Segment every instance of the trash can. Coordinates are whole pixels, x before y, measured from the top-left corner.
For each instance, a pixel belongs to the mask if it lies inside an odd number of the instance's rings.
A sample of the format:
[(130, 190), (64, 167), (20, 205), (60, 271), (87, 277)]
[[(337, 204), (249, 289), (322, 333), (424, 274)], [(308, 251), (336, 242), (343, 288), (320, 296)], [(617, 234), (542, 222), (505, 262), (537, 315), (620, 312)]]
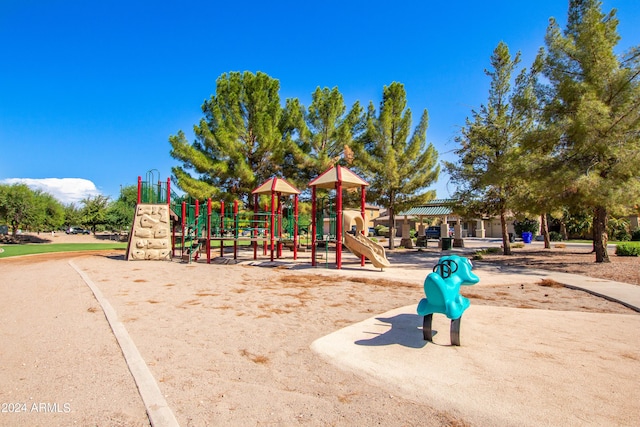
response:
[(532, 239), (532, 233), (530, 232), (522, 232), (522, 238), (523, 242), (527, 244), (531, 243)]
[(441, 242), (442, 250), (450, 250), (452, 246), (452, 238), (441, 238), (442, 244)]
[(510, 243), (514, 243), (515, 241), (515, 234), (513, 233), (508, 233), (509, 241)]

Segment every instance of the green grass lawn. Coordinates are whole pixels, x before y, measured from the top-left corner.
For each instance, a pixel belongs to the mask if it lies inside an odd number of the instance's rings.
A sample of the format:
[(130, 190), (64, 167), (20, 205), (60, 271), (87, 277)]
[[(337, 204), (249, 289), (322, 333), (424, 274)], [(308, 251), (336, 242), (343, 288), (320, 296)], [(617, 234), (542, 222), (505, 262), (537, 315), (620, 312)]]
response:
[(13, 256), (17, 256), (34, 254), (58, 252), (84, 251), (95, 250), (125, 250), (127, 246), (127, 243), (64, 243), (42, 244), (30, 244), (8, 245), (0, 245), (1, 252), (0, 253), (0, 258), (5, 258)]

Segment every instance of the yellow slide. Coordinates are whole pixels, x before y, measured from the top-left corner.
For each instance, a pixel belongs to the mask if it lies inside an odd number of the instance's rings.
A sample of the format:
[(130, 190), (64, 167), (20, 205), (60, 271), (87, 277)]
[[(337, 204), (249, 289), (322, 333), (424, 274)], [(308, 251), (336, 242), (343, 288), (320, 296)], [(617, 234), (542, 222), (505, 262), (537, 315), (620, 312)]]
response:
[[(343, 243), (351, 252), (357, 256), (364, 256), (369, 259), (373, 266), (380, 269), (390, 267), (390, 263), (386, 257), (385, 250), (381, 245), (362, 234), (364, 227), (364, 221), (359, 211), (343, 211)], [(356, 231), (355, 236), (347, 233), (351, 228), (355, 221)]]

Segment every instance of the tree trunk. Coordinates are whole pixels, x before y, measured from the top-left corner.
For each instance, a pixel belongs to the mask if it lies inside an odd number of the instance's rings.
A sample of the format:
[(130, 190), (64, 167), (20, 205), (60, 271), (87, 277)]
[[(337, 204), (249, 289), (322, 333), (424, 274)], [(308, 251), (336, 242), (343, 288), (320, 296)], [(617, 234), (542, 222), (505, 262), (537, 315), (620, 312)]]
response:
[(395, 213), (393, 209), (394, 208), (389, 208), (389, 247), (388, 245), (389, 250), (394, 250), (395, 248), (395, 232), (396, 234), (395, 225)]
[(510, 242), (507, 230), (506, 212), (503, 209), (500, 213), (501, 228), (502, 232), (503, 244), (503, 251), (504, 255), (511, 255), (511, 249)]
[(566, 222), (562, 221), (560, 223), (560, 231), (563, 240), (568, 240), (568, 234), (566, 226)]
[(595, 211), (593, 227), (594, 241), (594, 249), (597, 263), (610, 262), (607, 250), (608, 237), (607, 233), (608, 213), (606, 207), (598, 206)]
[(548, 228), (547, 217), (546, 213), (542, 213), (544, 214), (541, 214), (541, 228), (542, 234), (544, 238), (544, 245), (545, 249), (549, 249), (551, 248), (550, 244), (550, 240)]

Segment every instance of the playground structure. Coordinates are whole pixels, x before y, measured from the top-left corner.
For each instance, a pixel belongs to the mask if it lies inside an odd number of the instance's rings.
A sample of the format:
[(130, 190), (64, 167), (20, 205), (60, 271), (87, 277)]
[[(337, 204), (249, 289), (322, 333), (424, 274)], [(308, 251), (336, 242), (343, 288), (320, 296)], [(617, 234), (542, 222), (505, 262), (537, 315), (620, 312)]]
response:
[[(336, 262), (336, 269), (342, 269), (342, 248), (343, 244), (357, 256), (361, 258), (361, 266), (365, 266), (365, 257), (371, 260), (372, 264), (378, 268), (385, 268), (390, 266), (382, 247), (365, 236), (365, 229), (364, 225), (366, 188), (369, 184), (347, 168), (337, 165), (330, 168), (308, 184), (312, 191), (312, 266), (316, 266), (316, 251), (319, 236), (324, 238), (325, 248), (331, 243), (335, 244)], [(319, 210), (317, 202), (325, 200), (317, 198), (317, 189), (335, 190), (335, 211), (329, 211), (330, 219), (330, 224), (335, 224), (335, 233), (330, 233), (326, 238), (322, 232), (324, 225), (324, 221), (319, 213), (324, 213), (326, 210), (321, 202)], [(360, 189), (361, 210), (355, 214), (351, 211), (343, 212), (343, 190), (358, 189)], [(356, 222), (356, 231), (352, 237), (349, 233), (353, 222)]]
[[(296, 261), (300, 244), (298, 203), (300, 191), (282, 178), (271, 178), (253, 190), (253, 210), (240, 209), (238, 201), (225, 205), (224, 201), (219, 201), (219, 208), (214, 209), (212, 199), (207, 199), (203, 204), (186, 196), (179, 196), (172, 192), (169, 179), (165, 182), (156, 179), (154, 171), (149, 171), (144, 181), (138, 176), (138, 196), (136, 210), (126, 255), (126, 260), (167, 260), (177, 256), (187, 262), (198, 261), (204, 254), (207, 263), (211, 263), (211, 253), (219, 248), (221, 258), (232, 246), (234, 260), (238, 258), (238, 247), (249, 245), (253, 250), (253, 260), (257, 259), (259, 245), (265, 257), (270, 251), (270, 261), (282, 257), (283, 247), (290, 247)], [(376, 268), (390, 267), (383, 247), (365, 236), (365, 188), (369, 184), (341, 165), (329, 169), (309, 184), (312, 190), (312, 223), (302, 227), (311, 233), (311, 262), (315, 267), (318, 254), (316, 248), (322, 245), (325, 249), (327, 264), (330, 244), (335, 246), (336, 268), (342, 268), (342, 244), (360, 258), (363, 267), (367, 257)], [(361, 188), (361, 211), (342, 210), (342, 190)], [(335, 190), (335, 201), (328, 196), (317, 198), (317, 188)], [(260, 196), (269, 200), (261, 211), (259, 207)], [(348, 233), (354, 224), (356, 229), (353, 235)], [(325, 233), (325, 219), (328, 220), (328, 232)]]
[(425, 298), (420, 301), (417, 308), (417, 313), (423, 317), (423, 336), (426, 341), (432, 341), (433, 334), (432, 327), (432, 317), (434, 313), (445, 314), (451, 321), (450, 334), (451, 344), (455, 346), (461, 345), (459, 335), (461, 319), (464, 312), (470, 305), (470, 301), (459, 293), (461, 285), (473, 285), (479, 282), (480, 278), (471, 271), (473, 266), (467, 258), (455, 255), (441, 257), (431, 273), (425, 278), (424, 285)]

